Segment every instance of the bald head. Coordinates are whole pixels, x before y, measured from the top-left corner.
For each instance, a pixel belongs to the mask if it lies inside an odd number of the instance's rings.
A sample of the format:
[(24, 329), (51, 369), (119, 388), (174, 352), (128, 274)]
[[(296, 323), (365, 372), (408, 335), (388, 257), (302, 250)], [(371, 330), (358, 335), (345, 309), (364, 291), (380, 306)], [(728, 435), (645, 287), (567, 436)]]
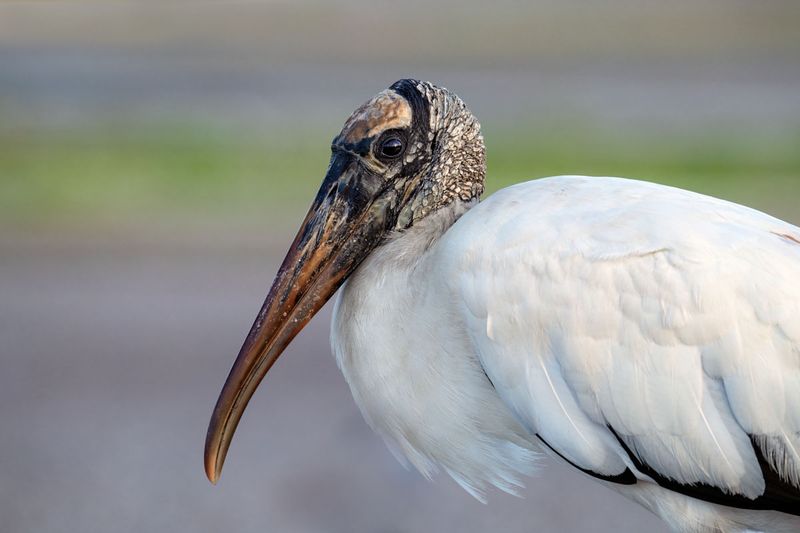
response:
[(412, 122), (412, 110), (408, 101), (391, 89), (386, 89), (355, 110), (346, 122), (340, 135), (342, 140), (349, 143), (356, 143), (362, 139), (376, 136), (390, 129), (409, 128)]
[(446, 89), (429, 83), (411, 79), (402, 79), (380, 92), (353, 112), (332, 144), (332, 151), (352, 154), (377, 175), (381, 175), (384, 184), (391, 184), (403, 191), (398, 201), (402, 204), (397, 223), (398, 230), (407, 227), (431, 212), (455, 200), (467, 202), (478, 198), (482, 192), (485, 171), (484, 148), (479, 124), (460, 98)]

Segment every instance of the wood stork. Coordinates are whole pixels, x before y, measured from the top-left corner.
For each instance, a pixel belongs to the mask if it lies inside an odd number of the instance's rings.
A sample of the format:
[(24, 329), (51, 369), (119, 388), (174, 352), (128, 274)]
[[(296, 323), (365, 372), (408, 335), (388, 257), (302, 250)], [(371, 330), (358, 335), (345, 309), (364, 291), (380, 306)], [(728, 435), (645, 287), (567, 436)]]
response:
[(484, 145), (478, 122), (457, 95), (427, 82), (400, 80), (356, 110), (335, 139), (326, 176), (223, 387), (208, 429), (205, 453), (206, 475), (216, 483), (235, 429), (254, 390), (287, 345), (338, 288), (331, 338), (334, 355), (366, 420), (392, 448), (426, 476), (441, 468), (478, 499), (490, 485), (512, 493), (535, 468), (541, 450), (648, 508), (677, 531), (800, 531), (800, 228), (743, 206), (675, 188), (622, 178), (559, 176), (506, 187), (479, 204), (485, 175)]

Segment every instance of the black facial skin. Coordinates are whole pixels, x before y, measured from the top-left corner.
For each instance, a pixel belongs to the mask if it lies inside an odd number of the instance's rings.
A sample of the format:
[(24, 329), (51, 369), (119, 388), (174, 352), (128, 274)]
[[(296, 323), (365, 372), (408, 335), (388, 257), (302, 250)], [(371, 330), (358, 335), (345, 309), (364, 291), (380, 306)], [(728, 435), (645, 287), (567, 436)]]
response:
[(412, 79), (404, 79), (396, 82), (389, 88), (404, 98), (408, 102), (412, 109), (412, 120), (411, 129), (419, 134), (420, 138), (427, 139), (430, 128), (430, 103), (420, 91), (417, 87), (420, 81)]
[[(430, 140), (430, 103), (418, 89), (416, 80), (400, 80), (389, 88), (405, 99), (411, 107), (412, 119), (410, 127), (387, 130), (378, 135), (361, 137), (357, 139), (349, 138), (344, 130), (332, 142), (332, 151), (341, 150), (361, 157), (387, 180), (395, 180), (401, 178), (409, 179), (416, 178), (431, 161), (433, 144)], [(393, 138), (399, 140), (402, 145), (401, 151), (395, 155), (394, 151), (384, 152), (383, 146)], [(413, 156), (409, 157), (408, 152), (413, 149)]]

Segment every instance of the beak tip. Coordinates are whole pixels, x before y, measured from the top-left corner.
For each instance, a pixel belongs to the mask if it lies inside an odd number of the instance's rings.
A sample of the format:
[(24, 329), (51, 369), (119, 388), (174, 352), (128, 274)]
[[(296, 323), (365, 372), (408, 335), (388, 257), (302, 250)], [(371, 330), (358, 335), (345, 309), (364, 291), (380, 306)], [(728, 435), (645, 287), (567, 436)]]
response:
[(222, 468), (222, 461), (220, 461), (217, 453), (217, 449), (213, 444), (213, 442), (208, 442), (204, 454), (204, 467), (206, 476), (212, 485), (216, 485), (220, 477)]
[(206, 463), (205, 468), (205, 472), (208, 479), (212, 485), (216, 485), (220, 477), (221, 471), (218, 470), (214, 464)]

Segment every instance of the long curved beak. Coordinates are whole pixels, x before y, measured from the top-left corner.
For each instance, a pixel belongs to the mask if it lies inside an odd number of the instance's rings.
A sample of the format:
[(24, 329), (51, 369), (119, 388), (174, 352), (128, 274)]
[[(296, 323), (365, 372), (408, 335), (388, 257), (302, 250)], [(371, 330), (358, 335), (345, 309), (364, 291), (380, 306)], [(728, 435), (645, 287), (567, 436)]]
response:
[(215, 484), (219, 478), (230, 443), (241, 416), (258, 385), (286, 347), (379, 242), (390, 224), (390, 210), (386, 208), (391, 196), (383, 195), (381, 180), (367, 170), (355, 156), (340, 151), (333, 154), (326, 177), (281, 266), (265, 301), (236, 359), (220, 394), (210, 421), (205, 444), (205, 470), (210, 481)]

